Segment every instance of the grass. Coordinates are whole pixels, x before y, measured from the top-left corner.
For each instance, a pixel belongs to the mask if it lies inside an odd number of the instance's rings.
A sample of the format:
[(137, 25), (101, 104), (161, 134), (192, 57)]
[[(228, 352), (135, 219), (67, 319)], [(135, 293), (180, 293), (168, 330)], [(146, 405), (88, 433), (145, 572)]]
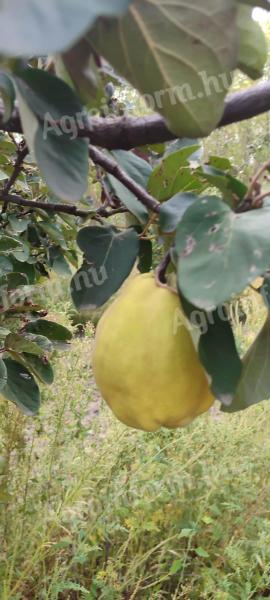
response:
[[(115, 600), (136, 599), (140, 600), (183, 599), (244, 600), (270, 598), (270, 486), (269, 475), (270, 453), (270, 406), (267, 402), (231, 417), (217, 412), (201, 417), (186, 429), (149, 434), (128, 429), (117, 422), (101, 401), (94, 384), (90, 368), (93, 337), (91, 327), (87, 326), (86, 338), (73, 342), (70, 352), (61, 354), (56, 360), (56, 378), (52, 387), (43, 391), (43, 406), (40, 416), (33, 420), (26, 419), (10, 404), (0, 403), (0, 600)], [(239, 347), (243, 349), (253, 338), (262, 318), (261, 308), (250, 315), (244, 330), (237, 322)]]

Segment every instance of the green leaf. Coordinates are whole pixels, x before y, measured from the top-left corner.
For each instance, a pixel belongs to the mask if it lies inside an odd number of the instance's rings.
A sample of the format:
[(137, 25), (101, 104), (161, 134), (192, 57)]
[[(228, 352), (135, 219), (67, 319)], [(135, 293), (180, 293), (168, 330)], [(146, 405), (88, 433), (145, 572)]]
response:
[(5, 342), (5, 349), (8, 351), (14, 351), (18, 353), (29, 353), (38, 356), (43, 356), (44, 352), (35, 342), (31, 341), (19, 334), (15, 333), (11, 333), (6, 337)]
[(209, 556), (208, 552), (201, 547), (197, 547), (195, 550), (195, 551), (197, 555), (198, 556), (204, 558), (209, 558)]
[(30, 247), (29, 243), (24, 241), (25, 240), (21, 240), (21, 246), (18, 247), (18, 249), (12, 251), (12, 255), (18, 262), (23, 263), (26, 261), (30, 260)]
[(234, 337), (228, 315), (226, 306), (219, 306), (217, 310), (213, 312), (207, 312), (203, 310), (199, 310), (187, 301), (180, 293), (181, 306), (194, 331), (199, 335), (198, 344), (198, 354), (201, 362), (210, 379), (211, 387), (214, 396), (226, 405), (230, 404), (240, 379), (242, 370), (242, 364), (237, 351)]
[(46, 337), (42, 335), (34, 334), (28, 332), (24, 332), (24, 335), (26, 339), (30, 341), (35, 343), (37, 345), (42, 349), (42, 354), (49, 354), (53, 352), (54, 348), (54, 346), (52, 342)]
[(54, 342), (64, 342), (72, 340), (72, 334), (67, 328), (60, 324), (44, 319), (39, 319), (29, 322), (25, 327), (26, 332), (44, 336), (50, 340)]
[(219, 189), (224, 192), (228, 188), (229, 182), (227, 178), (226, 173), (220, 169), (218, 169), (215, 167), (207, 165), (204, 165), (198, 169), (197, 172), (200, 175), (208, 182), (213, 186)]
[(9, 236), (3, 234), (1, 235), (0, 236), (0, 252), (8, 252), (13, 249), (22, 247), (22, 244), (19, 240)]
[(270, 372), (269, 365), (270, 355), (269, 351), (270, 347), (270, 312), (263, 327), (254, 342), (249, 349), (243, 359), (243, 367), (242, 376), (235, 396), (232, 403), (228, 406), (222, 406), (222, 410), (229, 413), (243, 410), (262, 401), (270, 398)]
[(0, 93), (3, 100), (4, 105), (4, 109), (3, 122), (7, 122), (11, 117), (14, 108), (15, 100), (15, 91), (12, 79), (4, 71), (0, 71)]
[(267, 59), (268, 48), (265, 35), (259, 24), (252, 19), (252, 9), (240, 4), (238, 11), (237, 25), (239, 30), (240, 38), (238, 65), (241, 70), (252, 79), (256, 79), (262, 77)]
[(129, 190), (117, 179), (113, 175), (107, 174), (107, 178), (115, 194), (128, 210), (130, 212), (135, 216), (142, 225), (145, 225), (149, 219), (148, 211), (144, 205), (139, 201), (137, 199), (135, 195)]
[(150, 176), (153, 170), (150, 164), (145, 160), (139, 157), (133, 152), (129, 152), (121, 150), (117, 150), (112, 152), (112, 154), (121, 168), (138, 184), (146, 189), (148, 182)]
[(190, 155), (188, 157), (189, 161), (194, 162), (200, 161), (203, 156), (203, 147), (201, 143), (200, 143), (198, 139), (194, 139), (181, 137), (173, 141), (167, 145), (167, 148), (165, 153), (164, 158), (171, 154), (183, 149), (196, 146), (198, 149)]
[(38, 227), (47, 235), (48, 235), (51, 240), (55, 242), (64, 249), (68, 249), (61, 229), (57, 224), (49, 222), (43, 221), (39, 221), (38, 223)]
[(49, 264), (51, 267), (58, 275), (63, 276), (68, 276), (72, 274), (72, 272), (70, 266), (68, 262), (63, 254), (62, 250), (57, 247), (53, 246), (48, 249), (48, 258)]
[(176, 234), (174, 258), (178, 256), (179, 287), (183, 295), (195, 306), (208, 310), (212, 310), (236, 294), (240, 293), (245, 287), (268, 268), (270, 263), (270, 241), (269, 237), (270, 215), (270, 208), (268, 207), (240, 214), (236, 214), (216, 196), (205, 196), (198, 200), (187, 210), (178, 226)]
[(47, 385), (51, 385), (54, 380), (54, 372), (51, 364), (47, 360), (45, 357), (41, 358), (31, 354), (27, 353), (28, 354), (23, 354), (23, 360), (26, 367), (28, 367), (31, 372), (43, 383)]
[(0, 360), (0, 393), (4, 389), (7, 383), (7, 369), (5, 364), (3, 360), (1, 358)]
[(0, 172), (0, 181), (4, 181), (8, 179), (9, 177), (9, 175), (1, 169)]
[(225, 306), (220, 306), (217, 311), (210, 313), (205, 313), (207, 326), (200, 338), (198, 351), (201, 362), (211, 379), (211, 389), (215, 397), (220, 400), (222, 404), (229, 405), (231, 403), (242, 373), (242, 363), (237, 352), (235, 341), (234, 337)]
[(266, 10), (270, 10), (270, 0), (238, 0), (238, 3), (243, 4), (245, 4), (253, 6), (260, 7)]
[(183, 560), (179, 559), (175, 559), (177, 560), (174, 560), (171, 566), (170, 571), (169, 570), (170, 575), (174, 575), (180, 571), (183, 567)]
[(152, 267), (153, 257), (153, 252), (152, 243), (150, 239), (140, 239), (139, 258), (138, 267), (137, 265), (138, 270), (142, 273), (146, 273), (150, 271)]
[(263, 285), (261, 291), (262, 296), (264, 300), (266, 306), (270, 311), (270, 273), (266, 273), (266, 274), (264, 278)]
[(5, 386), (1, 391), (1, 394), (6, 398), (16, 404), (26, 416), (33, 416), (38, 413), (40, 405), (40, 392), (37, 384), (31, 373), (21, 364), (9, 358), (3, 360), (4, 363), (7, 370), (7, 382)]
[(86, 227), (79, 232), (77, 240), (78, 246), (84, 253), (84, 261), (83, 265), (73, 278), (71, 284), (71, 290), (72, 298), (76, 308), (83, 310), (93, 310), (102, 305), (118, 290), (131, 271), (134, 265), (139, 252), (139, 239), (135, 230), (131, 228), (122, 232), (113, 227)]
[(199, 192), (203, 190), (204, 186), (190, 168), (188, 160), (190, 157), (199, 146), (184, 147), (180, 150), (165, 157), (154, 170), (148, 182), (148, 191), (158, 200), (162, 202), (167, 200), (180, 192), (197, 191)]
[(10, 331), (11, 330), (1, 327), (0, 328), (0, 339), (5, 339), (8, 334), (9, 336)]
[(22, 233), (26, 231), (30, 222), (30, 219), (24, 217), (20, 218), (13, 214), (8, 216), (8, 220), (12, 230), (17, 233)]
[(0, 285), (6, 285), (8, 290), (14, 290), (19, 287), (26, 286), (27, 286), (29, 282), (27, 277), (26, 274), (18, 272), (14, 272), (10, 273), (7, 273), (0, 281)]
[(16, 77), (16, 83), (24, 97), (26, 97), (29, 107), (33, 112), (41, 121), (45, 120), (45, 115), (48, 112), (54, 121), (60, 121), (63, 117), (67, 118), (76, 117), (80, 114), (83, 119), (83, 107), (79, 99), (74, 92), (63, 80), (48, 72), (40, 69), (31, 68), (20, 71)]
[[(59, 198), (75, 201), (81, 199), (87, 188), (88, 164), (88, 147), (87, 140), (78, 137), (78, 118), (82, 116), (83, 109), (72, 90), (61, 80), (43, 71), (33, 69), (22, 72), (16, 79), (17, 95), (24, 132), (30, 149), (35, 156), (39, 167), (48, 185)], [(67, 133), (66, 127), (67, 121), (71, 129), (71, 133)], [(60, 119), (62, 126), (56, 125), (54, 121)], [(44, 120), (44, 125), (40, 125), (40, 119)]]
[(208, 161), (209, 165), (214, 167), (223, 171), (229, 171), (232, 169), (232, 165), (230, 160), (226, 157), (222, 157), (214, 155), (211, 155)]
[(237, 63), (237, 36), (235, 0), (217, 0), (205, 3), (200, 0), (193, 0), (192, 3), (181, 0), (173, 3), (169, 0), (157, 0), (153, 2), (148, 0), (141, 2), (133, 2), (128, 13), (120, 19), (100, 19), (89, 36), (89, 40), (114, 68), (142, 93), (153, 111), (158, 111), (164, 116), (170, 128), (176, 135), (194, 137), (208, 135), (221, 119), (224, 108), (224, 99), (230, 86), (231, 74)]
[(0, 277), (2, 277), (4, 275), (13, 271), (13, 265), (10, 259), (5, 256), (1, 255), (0, 256)]
[[(27, 278), (30, 285), (34, 284), (36, 280), (36, 273), (34, 265), (27, 262), (21, 262), (17, 260), (14, 256), (10, 255), (9, 258), (12, 264), (13, 270), (14, 272), (22, 274), (25, 274)], [(1, 257), (0, 259), (0, 273), (1, 271)]]
[(5, 55), (18, 56), (44, 55), (57, 53), (69, 47), (87, 31), (98, 17), (102, 15), (116, 15), (127, 10), (131, 0), (101, 0), (97, 3), (89, 0), (76, 0), (75, 4), (73, 0), (47, 0), (43, 3), (38, 0), (2, 0), (0, 7), (0, 52)]
[(185, 212), (188, 207), (199, 198), (197, 195), (189, 193), (178, 193), (169, 200), (161, 205), (160, 216), (159, 221), (160, 229), (162, 233), (171, 233), (175, 231)]
[(5, 138), (0, 141), (0, 151), (1, 155), (7, 156), (11, 156), (16, 154), (16, 147), (14, 143), (10, 141), (7, 141)]
[(94, 107), (99, 109), (102, 99), (104, 102), (104, 87), (102, 84), (101, 76), (95, 61), (93, 51), (89, 43), (85, 38), (81, 38), (75, 45), (65, 51), (62, 55), (57, 57), (55, 62), (56, 74), (67, 83), (70, 87), (75, 89), (82, 102), (89, 108)]
[(247, 191), (247, 186), (237, 179), (230, 174), (222, 170), (211, 165), (204, 165), (199, 167), (196, 171), (197, 176), (204, 182), (208, 182), (212, 186), (217, 188), (223, 193), (223, 198), (227, 201), (232, 205), (234, 196), (238, 196), (238, 198), (243, 199)]

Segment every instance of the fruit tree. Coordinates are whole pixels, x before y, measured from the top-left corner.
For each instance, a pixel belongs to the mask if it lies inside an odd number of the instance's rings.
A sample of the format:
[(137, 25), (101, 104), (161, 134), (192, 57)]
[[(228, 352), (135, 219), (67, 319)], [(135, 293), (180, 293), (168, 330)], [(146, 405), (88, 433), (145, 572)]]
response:
[(130, 425), (153, 431), (162, 424), (171, 427), (184, 425), (218, 399), (223, 411), (234, 412), (270, 397), (269, 358), (270, 321), (269, 317), (245, 358), (239, 357), (228, 313), (229, 302), (260, 276), (258, 289), (269, 309), (270, 295), (270, 193), (267, 187), (270, 160), (261, 165), (249, 182), (241, 180), (229, 159), (212, 155), (204, 159), (203, 140), (216, 129), (251, 118), (270, 110), (270, 83), (251, 84), (242, 91), (231, 93), (232, 82), (239, 71), (253, 81), (262, 77), (267, 58), (267, 39), (252, 15), (255, 6), (270, 11), (270, 0), (101, 0), (2, 0), (0, 7), (0, 132), (1, 215), (0, 220), (0, 337), (1, 341), (0, 394), (17, 405), (27, 414), (37, 414), (40, 402), (39, 382), (49, 384), (54, 380), (50, 356), (56, 345), (69, 343), (71, 331), (49, 319), (44, 308), (42, 287), (53, 271), (70, 277), (70, 292), (76, 310), (90, 312), (104, 306), (122, 287), (122, 291), (100, 321), (94, 356), (94, 372), (102, 393), (119, 418)]

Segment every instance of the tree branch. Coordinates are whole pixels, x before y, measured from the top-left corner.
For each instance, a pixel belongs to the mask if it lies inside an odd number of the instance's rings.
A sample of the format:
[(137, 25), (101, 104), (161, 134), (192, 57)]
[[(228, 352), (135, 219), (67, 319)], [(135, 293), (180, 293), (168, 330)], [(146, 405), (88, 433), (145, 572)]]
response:
[[(90, 139), (92, 145), (108, 149), (123, 149), (128, 150), (135, 147), (150, 144), (165, 142), (175, 139), (176, 137), (168, 128), (164, 120), (161, 116), (155, 114), (145, 117), (139, 118), (124, 116), (125, 117), (92, 118), (89, 122), (89, 126), (79, 130), (79, 135)], [(270, 110), (270, 83), (266, 82), (252, 87), (247, 90), (228, 95), (225, 104), (225, 108), (223, 116), (218, 126), (218, 128), (252, 118)], [(8, 132), (13, 132), (22, 133), (22, 129), (18, 111), (15, 111), (11, 119), (6, 123), (3, 122), (3, 107), (0, 106), (0, 130)], [(62, 124), (58, 124), (60, 128)]]
[(155, 200), (143, 187), (138, 184), (130, 177), (118, 166), (117, 162), (112, 159), (93, 146), (89, 146), (89, 156), (93, 162), (97, 165), (101, 166), (105, 171), (111, 174), (119, 181), (130, 191), (136, 196), (141, 203), (151, 211), (155, 213), (159, 213), (161, 207), (160, 203)]
[(7, 194), (15, 183), (17, 179), (20, 174), (23, 164), (23, 162), (29, 151), (28, 150), (27, 146), (24, 144), (22, 148), (18, 150), (17, 157), (12, 174), (7, 183), (4, 187), (4, 192)]
[(90, 211), (78, 209), (76, 206), (66, 204), (54, 203), (39, 201), (28, 200), (16, 194), (12, 194), (6, 193), (0, 191), (0, 202), (3, 202), (7, 204), (13, 204), (18, 206), (27, 207), (33, 210), (42, 209), (47, 211), (51, 211), (55, 213), (63, 213), (72, 215), (78, 217), (87, 218), (87, 217), (95, 219), (97, 217), (102, 217), (107, 218), (116, 214), (119, 214), (127, 212), (127, 209), (122, 207), (108, 211), (105, 208), (101, 207), (96, 210), (90, 210)]
[[(23, 164), (24, 160), (28, 153), (28, 148), (26, 144), (22, 144), (24, 145), (20, 149), (18, 146), (17, 157), (16, 162), (15, 162), (13, 171), (10, 177), (5, 185), (3, 189), (3, 195), (4, 195), (8, 194), (11, 188), (12, 188), (20, 174)], [(2, 212), (5, 212), (7, 207), (7, 202), (4, 202)]]

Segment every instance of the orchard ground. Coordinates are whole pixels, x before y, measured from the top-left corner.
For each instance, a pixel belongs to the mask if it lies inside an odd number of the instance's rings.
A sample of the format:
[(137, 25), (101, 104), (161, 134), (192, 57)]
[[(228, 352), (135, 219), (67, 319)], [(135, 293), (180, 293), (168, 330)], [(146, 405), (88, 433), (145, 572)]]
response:
[[(233, 416), (221, 414), (217, 409), (198, 419), (186, 429), (149, 434), (131, 430), (118, 423), (101, 400), (94, 383), (90, 367), (94, 328), (89, 324), (86, 329), (86, 337), (73, 340), (70, 350), (57, 356), (55, 384), (43, 392), (43, 406), (39, 417), (31, 420), (25, 418), (10, 404), (1, 401), (0, 408), (0, 540), (0, 600), (115, 600), (128, 599), (149, 600), (178, 599), (249, 600), (270, 597), (270, 489), (269, 472), (270, 450), (270, 405), (266, 402)], [(236, 318), (234, 323), (239, 347), (242, 352), (248, 347), (263, 322), (263, 310), (254, 297), (251, 304), (250, 297), (243, 299), (248, 321), (243, 325)], [(61, 298), (51, 300), (50, 317), (57, 316), (67, 325), (70, 301), (62, 294)]]

